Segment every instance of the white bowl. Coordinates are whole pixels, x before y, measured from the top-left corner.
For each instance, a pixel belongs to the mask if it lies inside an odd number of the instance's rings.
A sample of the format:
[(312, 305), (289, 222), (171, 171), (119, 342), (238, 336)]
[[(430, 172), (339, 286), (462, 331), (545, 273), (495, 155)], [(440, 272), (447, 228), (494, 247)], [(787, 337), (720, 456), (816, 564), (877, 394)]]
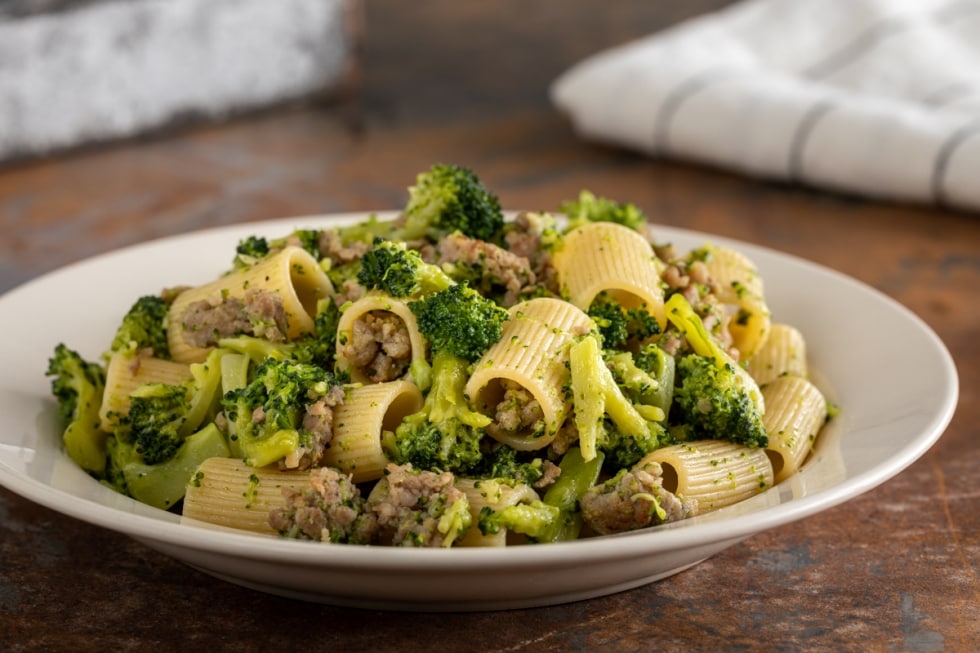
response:
[(694, 232), (658, 227), (657, 238), (686, 249), (710, 242), (737, 247), (760, 267), (774, 320), (795, 324), (806, 337), (811, 362), (820, 385), (843, 410), (823, 431), (816, 450), (799, 474), (749, 501), (679, 523), (619, 535), (557, 544), (491, 549), (428, 550), (321, 544), (259, 536), (212, 527), (182, 524), (178, 515), (147, 507), (107, 489), (81, 471), (62, 452), (55, 407), (44, 371), (54, 346), (61, 341), (93, 360), (103, 352), (120, 318), (135, 298), (173, 285), (205, 283), (229, 267), (238, 240), (253, 233), (277, 238), (297, 227), (314, 228), (365, 218), (366, 214), (344, 214), (238, 225), (150, 242), (78, 263), (23, 285), (0, 298), (0, 370), (0, 484), (34, 502), (89, 523), (121, 532), (216, 577), (266, 592), (339, 605), (408, 610), (487, 610), (548, 605), (603, 595), (646, 584), (681, 571), (753, 534), (804, 518), (848, 500), (890, 479), (922, 455), (940, 436), (954, 413), (959, 388), (955, 367), (943, 343), (920, 319), (883, 294), (834, 271), (759, 247)]

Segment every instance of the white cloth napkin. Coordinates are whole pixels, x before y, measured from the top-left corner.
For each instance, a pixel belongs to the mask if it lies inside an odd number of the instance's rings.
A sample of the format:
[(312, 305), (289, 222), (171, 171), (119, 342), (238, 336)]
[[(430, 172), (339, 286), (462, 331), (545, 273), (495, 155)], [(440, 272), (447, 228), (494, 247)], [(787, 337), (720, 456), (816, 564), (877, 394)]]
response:
[(550, 88), (553, 104), (569, 115), (576, 130), (585, 137), (653, 154), (688, 159), (767, 178), (787, 180), (848, 193), (900, 201), (929, 202), (969, 210), (980, 210), (980, 0), (745, 0), (728, 8), (589, 57), (563, 73)]

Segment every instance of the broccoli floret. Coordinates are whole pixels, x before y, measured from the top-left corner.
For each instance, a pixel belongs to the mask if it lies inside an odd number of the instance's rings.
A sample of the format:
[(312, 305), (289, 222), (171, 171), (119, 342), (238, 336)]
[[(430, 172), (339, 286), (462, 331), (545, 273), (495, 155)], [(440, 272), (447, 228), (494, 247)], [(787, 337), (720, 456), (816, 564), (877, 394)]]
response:
[(451, 164), (437, 164), (417, 175), (415, 185), (409, 188), (409, 198), (402, 213), (398, 218), (382, 220), (373, 215), (365, 221), (337, 229), (344, 243), (358, 241), (371, 243), (377, 237), (400, 241), (414, 241), (427, 239), (433, 242), (446, 235), (458, 231), (467, 236), (490, 242), (499, 240), (504, 228), (503, 214), (497, 196), (488, 191), (482, 182), (472, 170)]
[(240, 240), (236, 248), (236, 252), (233, 262), (233, 268), (237, 270), (245, 269), (250, 267), (257, 261), (267, 256), (271, 252), (268, 239), (256, 235), (252, 235)]
[(468, 472), (481, 462), (480, 442), (485, 434), (485, 429), (492, 421), (489, 417), (470, 409), (463, 393), (468, 374), (468, 365), (465, 360), (447, 351), (437, 351), (433, 357), (431, 377), (432, 383), (421, 410), (405, 418), (395, 431), (392, 439), (386, 443), (389, 456), (398, 463), (411, 463), (416, 469)]
[(490, 479), (505, 481), (509, 484), (513, 485), (521, 483), (532, 485), (543, 476), (543, 458), (535, 457), (528, 458), (529, 454), (524, 453), (506, 445), (501, 445), (485, 453), (478, 467), (472, 471), (472, 475), (477, 478)]
[(667, 445), (676, 443), (676, 441), (664, 426), (655, 422), (650, 422), (648, 431), (637, 435), (624, 435), (617, 430), (612, 423), (607, 420), (604, 426), (604, 433), (598, 445), (600, 451), (604, 453), (610, 470), (617, 470), (631, 467), (648, 454)]
[(214, 423), (209, 423), (198, 431), (186, 437), (168, 460), (157, 464), (147, 464), (136, 445), (118, 437), (110, 437), (107, 444), (109, 462), (103, 480), (105, 484), (145, 504), (166, 510), (176, 505), (183, 497), (187, 486), (196, 470), (206, 459), (214, 457), (231, 457), (231, 452), (224, 436)]
[(187, 437), (205, 423), (211, 421), (216, 413), (218, 392), (222, 382), (222, 359), (228, 352), (222, 348), (211, 351), (205, 361), (190, 365), (191, 379), (181, 384), (149, 383), (140, 386), (131, 392), (128, 412), (124, 415), (115, 431), (116, 438), (133, 445), (142, 462), (148, 465), (157, 465), (172, 459)]
[(740, 379), (731, 365), (719, 367), (713, 359), (695, 354), (690, 354), (680, 358), (677, 364), (677, 374), (679, 382), (674, 392), (672, 419), (684, 425), (686, 439), (717, 439), (730, 441), (750, 447), (765, 447), (768, 443), (768, 436), (759, 410), (741, 384)]
[(170, 355), (167, 335), (166, 318), (170, 305), (168, 301), (159, 296), (148, 295), (138, 298), (123, 318), (110, 345), (110, 351), (136, 351), (149, 348), (155, 357), (169, 359)]
[(756, 406), (760, 414), (764, 414), (765, 410), (764, 400), (759, 386), (744, 367), (740, 366), (730, 355), (725, 352), (709, 333), (700, 317), (682, 294), (676, 293), (669, 298), (665, 305), (667, 320), (683, 334), (691, 348), (696, 354), (712, 359), (718, 368), (730, 371), (734, 376), (733, 385), (748, 396)]
[(57, 401), (59, 417), (64, 425), (63, 439), (68, 456), (84, 469), (91, 472), (103, 472), (105, 465), (105, 442), (107, 435), (99, 429), (100, 419), (99, 415), (105, 384), (105, 370), (98, 364), (86, 361), (75, 351), (59, 343), (49, 361), (46, 374), (52, 377), (51, 386), (52, 393)]
[(631, 203), (622, 203), (606, 198), (597, 196), (586, 190), (582, 190), (576, 200), (570, 200), (562, 203), (559, 210), (567, 216), (568, 220), (566, 231), (590, 222), (612, 222), (620, 224), (638, 231), (646, 221), (646, 217), (641, 210)]
[(328, 370), (333, 369), (336, 357), (336, 337), (341, 313), (339, 308), (331, 298), (326, 298), (318, 301), (317, 312), (314, 319), (314, 333), (307, 334), (293, 343), (292, 357), (300, 362), (312, 364)]
[(302, 445), (305, 435), (300, 428), (306, 407), (327, 395), (336, 382), (332, 374), (319, 366), (288, 359), (278, 360), (270, 358), (258, 365), (254, 377), (247, 386), (227, 392), (220, 400), (228, 426), (229, 437), (240, 451), (248, 464), (259, 467), (272, 463), (296, 451)]
[(642, 306), (627, 309), (609, 295), (603, 291), (594, 299), (588, 310), (588, 314), (595, 321), (602, 339), (602, 343), (605, 348), (622, 348), (631, 342), (641, 342), (661, 332), (660, 325), (655, 317)]
[(182, 428), (190, 408), (192, 394), (190, 384), (172, 385), (161, 383), (150, 383), (139, 387), (130, 394), (130, 406), (128, 414), (124, 420), (130, 439), (146, 464), (154, 465), (171, 459), (184, 440)]
[(472, 170), (455, 165), (437, 164), (417, 176), (416, 184), (409, 189), (409, 199), (404, 211), (406, 221), (392, 235), (397, 240), (415, 240), (426, 238), (434, 241), (445, 235), (458, 231), (469, 237), (491, 242), (500, 235), (504, 225), (503, 215), (498, 198), (486, 189), (482, 182)]
[(425, 262), (417, 251), (408, 249), (404, 243), (383, 240), (379, 238), (375, 240), (373, 248), (365, 253), (361, 258), (361, 265), (357, 275), (358, 282), (369, 289), (381, 290), (394, 297), (405, 297), (437, 291), (444, 290), (455, 282), (439, 267)]
[(523, 534), (535, 542), (551, 542), (577, 539), (581, 527), (581, 518), (579, 512), (579, 501), (598, 478), (603, 461), (601, 453), (591, 460), (585, 460), (579, 448), (573, 447), (566, 452), (559, 465), (561, 473), (557, 480), (545, 493), (541, 500), (518, 504), (495, 511), (488, 507), (482, 509), (477, 523), (483, 535), (495, 534), (502, 528)]
[(409, 303), (409, 307), (415, 315), (421, 332), (431, 344), (433, 352), (446, 351), (469, 361), (475, 361), (492, 345), (500, 339), (504, 322), (509, 316), (508, 312), (467, 285), (463, 283), (453, 285), (442, 291), (435, 292)]

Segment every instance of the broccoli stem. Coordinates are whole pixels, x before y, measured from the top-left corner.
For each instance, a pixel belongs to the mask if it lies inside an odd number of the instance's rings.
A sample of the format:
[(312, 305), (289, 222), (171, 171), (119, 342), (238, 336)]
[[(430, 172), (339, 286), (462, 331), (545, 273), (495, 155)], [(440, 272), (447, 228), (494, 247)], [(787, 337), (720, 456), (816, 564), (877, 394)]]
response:
[(602, 358), (598, 337), (590, 333), (571, 345), (569, 352), (570, 371), (574, 410), (574, 421), (579, 434), (579, 442), (583, 456), (588, 462), (598, 455), (598, 445), (604, 436), (603, 420), (607, 413), (621, 434), (644, 438), (649, 432), (648, 422), (621, 391)]
[(86, 471), (100, 473), (104, 471), (106, 463), (106, 439), (108, 434), (99, 429), (100, 421), (101, 389), (88, 383), (80, 383), (77, 388), (78, 394), (77, 414), (68, 425), (63, 434), (63, 440), (66, 452), (70, 458)]
[(133, 498), (143, 503), (166, 510), (172, 507), (183, 498), (187, 486), (197, 469), (204, 460), (214, 457), (229, 457), (231, 453), (223, 434), (214, 424), (210, 423), (199, 431), (187, 437), (172, 460), (155, 465), (133, 462), (123, 465), (122, 470), (128, 491)]

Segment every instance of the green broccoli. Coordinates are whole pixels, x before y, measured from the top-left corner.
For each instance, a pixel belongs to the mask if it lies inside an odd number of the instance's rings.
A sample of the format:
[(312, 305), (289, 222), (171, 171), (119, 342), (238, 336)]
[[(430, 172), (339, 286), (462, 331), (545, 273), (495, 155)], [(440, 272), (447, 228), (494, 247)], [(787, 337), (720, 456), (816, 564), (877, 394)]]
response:
[(238, 241), (236, 252), (233, 262), (233, 269), (239, 270), (248, 268), (259, 260), (267, 256), (271, 252), (268, 240), (262, 236), (252, 235)]
[(432, 293), (409, 303), (409, 307), (415, 315), (421, 332), (431, 344), (434, 352), (446, 351), (471, 362), (476, 361), (492, 345), (500, 339), (504, 322), (509, 318), (507, 311), (465, 284), (453, 284), (444, 290)]
[(148, 464), (140, 453), (138, 446), (119, 437), (110, 437), (107, 442), (108, 463), (103, 480), (107, 485), (145, 504), (166, 510), (177, 504), (183, 497), (187, 486), (196, 470), (206, 459), (214, 457), (231, 457), (231, 451), (224, 436), (214, 423), (209, 423), (197, 432), (186, 437), (168, 460), (155, 464)]
[(665, 308), (667, 320), (682, 333), (693, 351), (698, 355), (712, 359), (719, 369), (730, 371), (734, 376), (732, 385), (751, 399), (760, 414), (764, 414), (765, 410), (764, 400), (759, 386), (747, 371), (722, 349), (709, 333), (700, 317), (682, 294), (676, 292), (666, 301)]
[(66, 428), (62, 436), (68, 456), (85, 470), (97, 473), (104, 471), (106, 458), (105, 442), (107, 435), (99, 429), (100, 419), (99, 412), (105, 385), (105, 370), (97, 364), (86, 361), (75, 351), (59, 343), (49, 361), (46, 375), (53, 377), (51, 383), (52, 393), (57, 401), (59, 417)]
[(447, 351), (438, 351), (433, 355), (432, 370), (432, 384), (421, 410), (405, 418), (385, 444), (388, 455), (399, 464), (407, 462), (419, 469), (468, 472), (481, 462), (481, 441), (492, 418), (470, 409), (464, 394), (464, 387), (469, 374), (467, 361)]
[(218, 395), (222, 382), (222, 361), (228, 350), (214, 349), (203, 362), (192, 364), (190, 368), (192, 378), (183, 384), (150, 383), (137, 387), (130, 395), (130, 405), (127, 413), (122, 419), (114, 434), (117, 439), (134, 446), (144, 464), (156, 465), (172, 459), (186, 438), (207, 422), (211, 421), (216, 413), (218, 401)]
[(374, 246), (361, 257), (361, 264), (357, 276), (359, 283), (369, 289), (381, 290), (394, 297), (404, 297), (444, 290), (455, 282), (439, 267), (425, 262), (417, 251), (408, 249), (404, 243), (389, 241), (378, 238), (374, 242)]
[(622, 203), (606, 198), (597, 196), (586, 190), (582, 190), (577, 199), (564, 202), (560, 205), (559, 211), (567, 216), (568, 220), (566, 232), (589, 222), (612, 222), (620, 224), (638, 231), (646, 223), (646, 217), (641, 210), (631, 203)]
[(333, 370), (336, 357), (336, 339), (339, 321), (341, 313), (339, 308), (331, 298), (325, 298), (318, 301), (316, 314), (314, 318), (314, 329), (313, 333), (305, 335), (293, 343), (293, 358), (301, 362), (317, 365), (324, 369)]
[(150, 349), (155, 357), (169, 359), (170, 355), (167, 334), (166, 318), (171, 303), (159, 296), (146, 295), (138, 298), (123, 318), (110, 345), (110, 352), (125, 350), (133, 352), (144, 349)]
[(521, 452), (509, 446), (502, 444), (483, 454), (483, 458), (478, 466), (471, 471), (471, 475), (476, 478), (504, 481), (511, 485), (521, 483), (532, 485), (543, 476), (543, 458), (535, 457), (529, 452)]
[(259, 467), (272, 463), (294, 452), (303, 445), (308, 434), (300, 428), (307, 407), (328, 394), (336, 382), (332, 374), (319, 366), (288, 359), (277, 360), (270, 357), (259, 364), (251, 381), (244, 387), (229, 391), (220, 399), (228, 425), (228, 433), (234, 449), (240, 451), (248, 464)]
[(561, 473), (557, 480), (545, 493), (541, 500), (528, 503), (521, 503), (495, 511), (488, 507), (482, 508), (478, 521), (478, 526), (484, 535), (494, 534), (503, 528), (526, 535), (530, 540), (538, 543), (571, 540), (578, 538), (582, 523), (579, 511), (579, 500), (598, 479), (603, 461), (602, 453), (588, 461), (584, 460), (581, 449), (574, 447), (566, 452), (559, 465)]
[(752, 447), (764, 447), (768, 445), (768, 436), (759, 410), (740, 382), (740, 378), (730, 363), (720, 368), (713, 359), (696, 354), (690, 354), (680, 358), (677, 364), (678, 384), (675, 388), (671, 419), (683, 424), (683, 439), (717, 439), (730, 441)]
[(124, 420), (130, 438), (145, 463), (149, 465), (157, 464), (171, 459), (184, 440), (181, 430), (190, 408), (191, 392), (190, 384), (172, 385), (161, 383), (150, 383), (139, 387), (130, 394), (130, 409)]
[(648, 312), (644, 305), (626, 309), (606, 292), (602, 292), (592, 301), (587, 313), (595, 321), (602, 339), (603, 346), (608, 349), (625, 347), (629, 343), (640, 343), (661, 332), (660, 325), (655, 316)]
[(375, 215), (362, 222), (337, 229), (344, 244), (358, 241), (371, 243), (377, 237), (400, 241), (414, 241), (426, 239), (433, 242), (446, 235), (458, 231), (469, 237), (492, 242), (500, 239), (504, 226), (503, 214), (498, 198), (488, 190), (472, 170), (451, 164), (436, 164), (417, 175), (415, 185), (409, 188), (409, 198), (401, 215), (394, 219), (380, 219)]
[(426, 237), (433, 241), (456, 231), (472, 238), (491, 242), (500, 235), (504, 225), (503, 215), (498, 198), (488, 190), (472, 170), (459, 166), (444, 164), (437, 164), (417, 176), (416, 184), (409, 189), (409, 199), (404, 211), (406, 218), (404, 224), (393, 233), (395, 240), (416, 240)]

